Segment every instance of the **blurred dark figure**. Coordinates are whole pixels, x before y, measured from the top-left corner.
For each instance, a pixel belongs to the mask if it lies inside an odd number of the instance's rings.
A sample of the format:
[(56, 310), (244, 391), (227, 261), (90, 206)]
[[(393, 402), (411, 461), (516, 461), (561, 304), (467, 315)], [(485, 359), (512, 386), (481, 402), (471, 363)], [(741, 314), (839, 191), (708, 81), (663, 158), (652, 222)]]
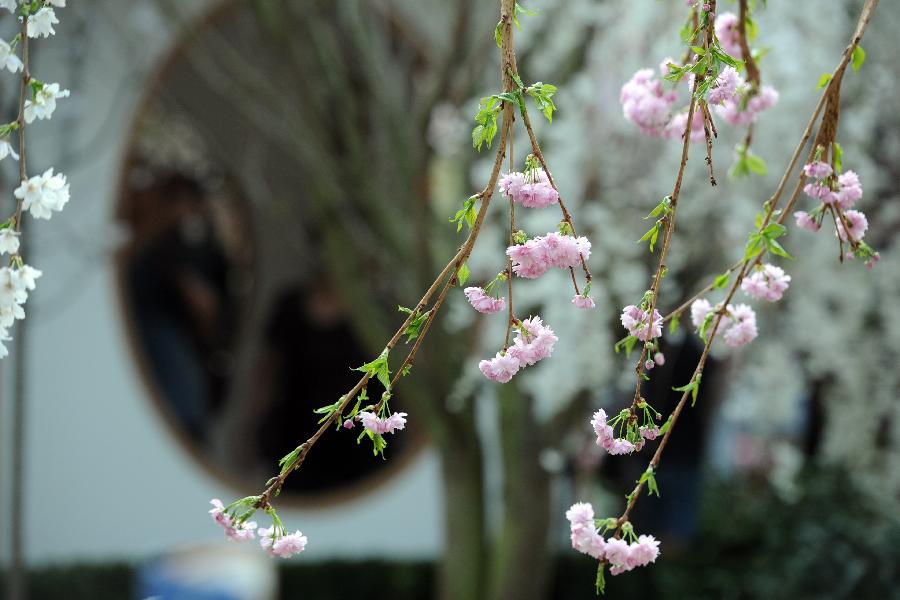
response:
[[(335, 403), (341, 391), (350, 390), (362, 374), (351, 369), (370, 361), (353, 329), (348, 308), (335, 284), (325, 274), (313, 278), (309, 286), (288, 288), (275, 301), (266, 325), (263, 356), (258, 371), (254, 407), (258, 412), (258, 444), (267, 465), (272, 465), (316, 431), (320, 416), (313, 412), (315, 408)], [(369, 440), (359, 445), (353, 442), (362, 430), (357, 423), (355, 428), (324, 436), (317, 443), (315, 452), (321, 459), (303, 463), (303, 476), (288, 478), (285, 490), (312, 492), (329, 490), (373, 475), (384, 461), (372, 456)], [(397, 456), (406, 436), (391, 436), (387, 452)]]
[(205, 192), (197, 181), (180, 174), (175, 174), (136, 193), (132, 207), (133, 246), (127, 265), (127, 281), (139, 338), (161, 391), (180, 422), (191, 436), (200, 441), (205, 439), (208, 418), (222, 400), (227, 375), (222, 365), (231, 341), (233, 306), (227, 287), (229, 267), (226, 255), (216, 235)]

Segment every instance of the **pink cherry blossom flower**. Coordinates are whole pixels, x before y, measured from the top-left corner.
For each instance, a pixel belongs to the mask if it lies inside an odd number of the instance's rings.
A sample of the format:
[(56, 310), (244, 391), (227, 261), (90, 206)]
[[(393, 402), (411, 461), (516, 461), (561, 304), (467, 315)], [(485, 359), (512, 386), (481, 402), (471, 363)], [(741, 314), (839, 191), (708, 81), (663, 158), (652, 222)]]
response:
[(655, 426), (642, 426), (638, 429), (640, 433), (643, 438), (651, 441), (656, 439), (658, 436), (660, 431), (658, 427), (654, 425)]
[(498, 352), (496, 356), (492, 359), (479, 361), (479, 369), (487, 378), (500, 383), (506, 383), (510, 381), (512, 377), (519, 370), (520, 366), (519, 360), (507, 353)]
[(807, 183), (803, 189), (804, 193), (811, 198), (822, 201), (824, 203), (829, 205), (837, 200), (837, 193), (836, 195), (826, 183)]
[(514, 273), (520, 277), (529, 278), (537, 278), (551, 268), (569, 268), (579, 266), (582, 259), (587, 260), (590, 255), (591, 243), (584, 237), (575, 237), (551, 232), (543, 236), (538, 236), (529, 240), (523, 244), (514, 245), (507, 248), (506, 254), (512, 260)]
[(848, 225), (848, 230), (845, 230), (843, 221), (838, 220), (836, 225), (837, 233), (841, 240), (848, 241), (848, 237), (854, 241), (859, 241), (863, 238), (868, 227), (868, 221), (863, 212), (855, 210), (849, 210), (843, 213), (845, 219)]
[(209, 512), (215, 522), (221, 526), (228, 540), (237, 542), (249, 540), (254, 538), (257, 525), (255, 521), (241, 522), (237, 522), (225, 511), (225, 507), (220, 499), (214, 499), (209, 502), (214, 506)]
[(838, 204), (843, 211), (852, 208), (862, 196), (863, 192), (858, 176), (853, 170), (847, 170), (838, 177), (838, 183), (837, 198)]
[(389, 433), (393, 434), (397, 430), (401, 430), (405, 428), (407, 413), (403, 412), (399, 413), (394, 412), (391, 416), (384, 418), (378, 417), (375, 413), (366, 411), (360, 411), (356, 418), (360, 420), (365, 428), (375, 434), (385, 434)]
[(645, 311), (634, 305), (629, 305), (624, 308), (620, 318), (622, 324), (630, 333), (640, 340), (645, 342), (658, 337), (662, 335), (662, 329), (663, 319), (658, 310), (654, 309), (652, 317)]
[(517, 360), (522, 368), (532, 365), (550, 355), (558, 338), (550, 327), (544, 325), (540, 317), (532, 317), (522, 321), (513, 341), (513, 345), (509, 348), (508, 353)]
[(719, 74), (715, 81), (715, 85), (709, 92), (708, 100), (710, 104), (720, 104), (727, 100), (734, 100), (737, 95), (737, 86), (743, 81), (735, 68), (727, 66)]
[(732, 125), (741, 127), (746, 126), (756, 121), (760, 113), (772, 107), (777, 103), (779, 96), (778, 92), (770, 86), (764, 86), (760, 89), (758, 94), (748, 99), (745, 107), (743, 97), (748, 91), (747, 87), (742, 82), (738, 87), (740, 93), (734, 98), (725, 100), (721, 105), (716, 105), (715, 109), (719, 116)]
[(591, 504), (580, 502), (572, 505), (566, 513), (566, 517), (574, 527), (577, 523), (577, 525), (593, 527), (594, 517), (594, 512)]
[(773, 302), (780, 300), (789, 286), (791, 279), (781, 268), (770, 264), (765, 264), (761, 268), (743, 279), (741, 289), (753, 298)]
[(820, 230), (821, 225), (812, 219), (806, 211), (798, 211), (794, 213), (794, 215), (796, 221), (796, 225), (801, 228), (812, 232), (816, 232)]
[(464, 293), (471, 306), (477, 311), (486, 314), (492, 314), (500, 311), (505, 308), (505, 299), (493, 297), (487, 294), (483, 288), (477, 287), (468, 287), (464, 289)]
[(701, 298), (694, 301), (691, 306), (691, 321), (695, 328), (699, 329), (706, 319), (708, 314), (714, 309), (708, 300)]
[(646, 134), (653, 136), (660, 136), (669, 121), (671, 109), (677, 98), (676, 91), (665, 91), (661, 80), (655, 78), (653, 69), (642, 69), (635, 73), (631, 79), (623, 85), (620, 95), (620, 101), (625, 119), (635, 124)]
[(752, 308), (745, 304), (740, 304), (734, 307), (727, 307), (728, 313), (732, 323), (723, 334), (723, 338), (726, 344), (732, 347), (739, 347), (747, 344), (757, 337), (758, 333), (756, 322), (756, 315)]
[(738, 16), (731, 12), (725, 12), (720, 14), (716, 17), (714, 26), (716, 35), (723, 49), (730, 55), (739, 59), (743, 57), (739, 40), (738, 21)]
[(607, 423), (608, 417), (603, 409), (600, 409), (595, 412), (592, 418), (591, 423), (597, 436), (597, 446), (604, 447), (611, 444), (615, 436), (613, 428)]
[(623, 438), (615, 438), (609, 446), (604, 448), (612, 455), (618, 455), (629, 454), (636, 451), (637, 449), (633, 443)]
[(593, 298), (580, 294), (576, 294), (572, 300), (572, 304), (579, 308), (586, 309), (595, 308), (595, 303)]
[(814, 162), (807, 164), (803, 167), (804, 174), (808, 177), (819, 179), (824, 179), (830, 176), (833, 172), (832, 168), (829, 164), (822, 161), (814, 161)]

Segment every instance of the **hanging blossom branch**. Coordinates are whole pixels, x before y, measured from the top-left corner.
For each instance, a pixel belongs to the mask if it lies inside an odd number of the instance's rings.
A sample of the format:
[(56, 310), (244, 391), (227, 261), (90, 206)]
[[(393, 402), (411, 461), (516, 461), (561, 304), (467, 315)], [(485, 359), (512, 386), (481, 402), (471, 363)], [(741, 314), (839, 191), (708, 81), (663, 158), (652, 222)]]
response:
[[(635, 403), (610, 420), (601, 408), (595, 413), (591, 422), (598, 437), (597, 443), (614, 455), (637, 451), (648, 441), (663, 436), (647, 467), (626, 500), (626, 506), (621, 516), (596, 520), (590, 503), (576, 503), (567, 511), (574, 549), (599, 559), (596, 582), (598, 593), (604, 589), (606, 564), (611, 565), (610, 573), (614, 575), (655, 561), (659, 554), (659, 542), (651, 536), (637, 535), (628, 519), (643, 489), (659, 494), (654, 475), (676, 423), (690, 398), (693, 407), (697, 399), (702, 373), (717, 334), (721, 331), (727, 345), (738, 346), (751, 342), (757, 335), (755, 313), (748, 305), (730, 305), (739, 288), (752, 298), (778, 301), (787, 289), (791, 279), (778, 266), (760, 264), (766, 254), (791, 258), (777, 240), (787, 232), (783, 224), (802, 191), (820, 203), (814, 211), (794, 213), (798, 226), (813, 231), (818, 230), (826, 213), (832, 217), (842, 257), (862, 258), (869, 269), (878, 261), (878, 254), (861, 240), (868, 224), (860, 211), (848, 210), (862, 197), (862, 188), (855, 173), (847, 170), (841, 175), (843, 153), (836, 139), (840, 102), (840, 85), (848, 64), (859, 69), (866, 55), (859, 44), (879, 0), (866, 0), (855, 31), (835, 71), (821, 78), (825, 89), (773, 195), (766, 201), (746, 244), (744, 258), (669, 315), (675, 330), (679, 314), (690, 306), (692, 322), (706, 343), (689, 384), (674, 389), (683, 392), (678, 403), (662, 428), (655, 425), (662, 417), (636, 391)], [(654, 312), (652, 319), (641, 320), (646, 313), (629, 322), (623, 313), (623, 325), (632, 330), (632, 336), (645, 341), (645, 349), (661, 334), (662, 318)], [(779, 201), (820, 116), (822, 120), (808, 157), (784, 210), (778, 208)], [(701, 296), (712, 290), (727, 287), (733, 273), (737, 274), (722, 302), (713, 306)], [(635, 408), (644, 416), (644, 425), (638, 427)], [(686, 149), (679, 169), (683, 171), (686, 158)], [(844, 242), (850, 250), (845, 255)], [(609, 540), (602, 536), (611, 532)]]
[[(54, 174), (54, 168), (49, 168), (42, 174), (28, 178), (27, 170), (26, 127), (36, 119), (49, 119), (55, 110), (57, 99), (69, 96), (69, 92), (56, 83), (47, 84), (31, 75), (29, 67), (29, 38), (46, 38), (56, 33), (53, 26), (59, 23), (54, 8), (64, 7), (67, 0), (36, 0), (28, 2), (17, 2), (13, 0), (0, 0), (0, 10), (5, 9), (17, 17), (20, 23), (20, 32), (9, 42), (0, 39), (0, 70), (5, 69), (12, 73), (21, 72), (17, 119), (0, 126), (0, 161), (9, 157), (19, 162), (19, 185), (14, 191), (16, 205), (14, 213), (0, 223), (0, 255), (9, 254), (9, 264), (0, 268), (0, 359), (8, 355), (8, 350), (4, 343), (11, 340), (9, 330), (15, 322), (25, 318), (24, 305), (42, 273), (24, 262), (21, 252), (22, 241), (23, 211), (28, 211), (34, 219), (49, 219), (54, 212), (61, 211), (69, 200), (69, 185), (64, 174)], [(14, 149), (8, 138), (14, 131), (18, 136), (18, 154)]]
[[(384, 436), (405, 428), (407, 413), (391, 411), (389, 403), (398, 380), (408, 374), (427, 334), (453, 286), (466, 284), (470, 274), (467, 264), (483, 226), (496, 185), (509, 201), (510, 241), (503, 270), (484, 287), (465, 287), (465, 296), (475, 310), (488, 314), (500, 312), (506, 307), (506, 299), (494, 295), (501, 281), (506, 281), (509, 296), (508, 321), (503, 347), (493, 359), (480, 361), (479, 368), (487, 378), (506, 383), (519, 370), (549, 356), (558, 337), (537, 317), (519, 320), (512, 309), (513, 277), (534, 278), (553, 267), (569, 269), (576, 294), (571, 302), (582, 309), (595, 305), (589, 296), (591, 276), (587, 263), (591, 244), (585, 237), (576, 237), (573, 220), (546, 165), (528, 116), (527, 97), (552, 122), (556, 86), (540, 82), (525, 86), (518, 71), (513, 44), (513, 25), (519, 25), (519, 14), (534, 15), (512, 0), (500, 0), (500, 18), (495, 35), (500, 54), (502, 92), (481, 99), (472, 136), (474, 149), (491, 146), (499, 130), (500, 134), (486, 188), (468, 198), (452, 219), (459, 233), (465, 225), (470, 230), (466, 239), (413, 308), (399, 307), (407, 316), (376, 359), (356, 369), (363, 373), (358, 382), (335, 402), (313, 411), (321, 416), (318, 431), (280, 460), (280, 472), (269, 480), (261, 494), (239, 499), (226, 506), (218, 499), (212, 500), (211, 518), (222, 527), (228, 539), (238, 541), (259, 538), (260, 544), (271, 556), (289, 557), (304, 550), (309, 540), (299, 531), (290, 534), (272, 504), (289, 476), (301, 467), (316, 443), (330, 428), (352, 430), (359, 421), (363, 426), (356, 442), (368, 438), (373, 445), (373, 454), (383, 456), (388, 443)], [(531, 238), (516, 226), (516, 204), (526, 208), (543, 208), (558, 203), (563, 217), (557, 232)], [(524, 172), (513, 171), (511, 140), (516, 108), (520, 114), (533, 151), (526, 159)], [(416, 341), (392, 376), (389, 358), (404, 335), (407, 343)], [(378, 401), (371, 404), (367, 388), (376, 379), (384, 389)], [(251, 518), (260, 509), (272, 519), (272, 526), (262, 529)], [(575, 269), (580, 266), (585, 276), (584, 291), (579, 289)], [(510, 171), (501, 177), (502, 164), (509, 149)]]

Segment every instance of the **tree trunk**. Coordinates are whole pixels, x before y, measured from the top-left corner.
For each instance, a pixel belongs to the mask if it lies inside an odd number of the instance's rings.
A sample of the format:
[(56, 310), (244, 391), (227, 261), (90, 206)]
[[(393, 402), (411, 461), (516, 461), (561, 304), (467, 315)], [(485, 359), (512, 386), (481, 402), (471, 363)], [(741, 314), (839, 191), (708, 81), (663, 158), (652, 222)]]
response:
[[(445, 508), (445, 554), (441, 562), (437, 597), (441, 600), (472, 600), (484, 597), (486, 554), (484, 527), (484, 499), (482, 454), (477, 432), (473, 427), (474, 419), (469, 415), (456, 415), (454, 425), (461, 425), (443, 433), (448, 437), (437, 445), (441, 453)], [(470, 405), (464, 412), (471, 413), (475, 409)]]
[(488, 598), (492, 600), (539, 600), (546, 597), (552, 553), (549, 541), (550, 511), (550, 480), (548, 472), (541, 467), (539, 457), (542, 447), (540, 429), (535, 421), (530, 397), (522, 396), (511, 386), (503, 386), (500, 398), (500, 438), (503, 461), (503, 494), (504, 510), (502, 526), (494, 547), (491, 576)]

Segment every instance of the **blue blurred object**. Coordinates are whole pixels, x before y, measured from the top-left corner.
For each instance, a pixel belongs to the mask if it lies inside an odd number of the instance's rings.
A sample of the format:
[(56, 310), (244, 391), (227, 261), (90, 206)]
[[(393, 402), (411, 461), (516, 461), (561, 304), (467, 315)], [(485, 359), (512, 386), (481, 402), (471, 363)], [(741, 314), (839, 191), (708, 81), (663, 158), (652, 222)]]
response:
[(145, 600), (273, 600), (277, 593), (277, 574), (274, 563), (262, 555), (236, 546), (204, 547), (180, 551), (152, 560), (139, 569), (137, 579), (137, 599)]

